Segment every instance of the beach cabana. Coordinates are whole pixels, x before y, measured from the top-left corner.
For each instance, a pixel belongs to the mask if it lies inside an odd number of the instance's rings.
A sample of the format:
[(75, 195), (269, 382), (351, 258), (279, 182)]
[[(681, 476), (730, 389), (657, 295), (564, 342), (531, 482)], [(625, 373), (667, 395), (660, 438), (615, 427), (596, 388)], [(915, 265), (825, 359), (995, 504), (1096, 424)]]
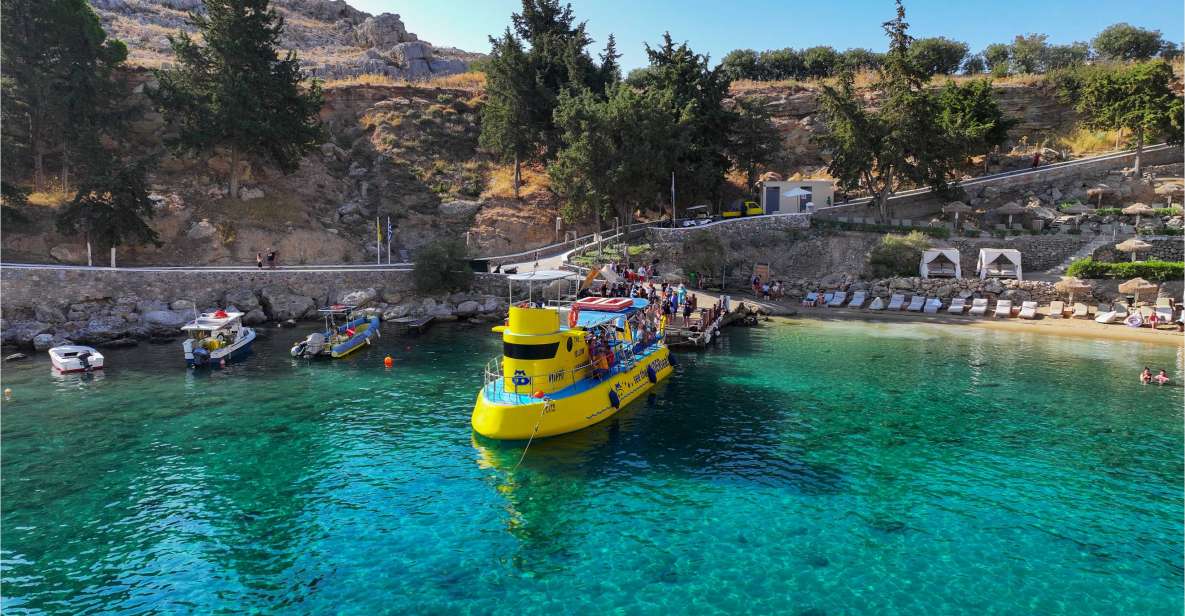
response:
[(1003, 249), (985, 248), (980, 250), (977, 264), (977, 268), (980, 279), (985, 279), (989, 277), (1011, 277), (1022, 281), (1021, 253), (1014, 249)]
[(1135, 238), (1131, 238), (1115, 246), (1117, 250), (1130, 253), (1132, 262), (1137, 261), (1137, 252), (1146, 252), (1154, 247), (1149, 243)]
[(960, 254), (958, 250), (950, 248), (944, 249), (929, 249), (924, 251), (919, 268), (921, 278), (940, 277), (946, 277), (961, 278)]

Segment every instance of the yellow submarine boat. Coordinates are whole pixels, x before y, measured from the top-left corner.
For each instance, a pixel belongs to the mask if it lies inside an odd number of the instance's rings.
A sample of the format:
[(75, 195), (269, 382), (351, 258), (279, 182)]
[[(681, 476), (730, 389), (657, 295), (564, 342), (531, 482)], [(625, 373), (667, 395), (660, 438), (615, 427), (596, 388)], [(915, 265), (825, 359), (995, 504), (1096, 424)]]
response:
[(503, 337), (503, 355), (487, 365), (484, 385), (478, 393), (471, 424), (476, 432), (492, 439), (515, 440), (552, 436), (576, 431), (607, 419), (668, 376), (672, 369), (669, 352), (661, 338), (661, 328), (645, 299), (619, 298), (586, 298), (566, 307), (541, 307), (530, 302), (511, 306), (507, 323), (492, 329)]

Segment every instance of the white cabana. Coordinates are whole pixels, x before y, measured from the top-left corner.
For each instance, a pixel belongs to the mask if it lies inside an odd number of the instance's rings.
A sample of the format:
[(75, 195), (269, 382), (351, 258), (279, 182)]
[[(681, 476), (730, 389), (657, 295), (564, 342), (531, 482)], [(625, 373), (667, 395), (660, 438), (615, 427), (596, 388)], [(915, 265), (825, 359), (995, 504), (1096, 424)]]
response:
[(999, 249), (985, 248), (980, 250), (977, 265), (980, 279), (990, 277), (1011, 277), (1022, 281), (1021, 255), (1020, 251), (1013, 249)]
[(960, 252), (950, 247), (945, 249), (931, 249), (924, 251), (919, 268), (921, 278), (940, 277), (948, 277), (961, 278)]

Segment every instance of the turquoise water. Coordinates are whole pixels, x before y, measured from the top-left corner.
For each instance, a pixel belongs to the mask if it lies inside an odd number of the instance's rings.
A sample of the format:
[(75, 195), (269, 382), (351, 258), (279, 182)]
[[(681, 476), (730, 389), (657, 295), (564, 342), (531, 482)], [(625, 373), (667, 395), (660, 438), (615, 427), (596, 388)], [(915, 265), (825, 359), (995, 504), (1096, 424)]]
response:
[[(803, 321), (730, 331), (718, 349), (683, 354), (676, 374), (644, 401), (588, 431), (533, 443), (517, 469), (523, 446), (475, 442), (467, 423), (481, 368), (499, 345), (484, 329), (440, 328), (417, 340), (391, 336), (347, 361), (310, 363), (287, 358), (288, 330), (262, 342), (249, 362), (207, 375), (187, 375), (175, 344), (111, 352), (101, 379), (52, 378), (46, 357), (4, 367), (3, 384), (15, 393), (1, 413), (3, 613), (44, 613), (596, 613), (985, 614), (1181, 614), (1183, 607), (1182, 388), (1138, 385), (1139, 367), (1166, 368), (1180, 384), (1183, 360), (1174, 348), (900, 324), (872, 325)], [(385, 371), (380, 357), (390, 349), (398, 362)]]

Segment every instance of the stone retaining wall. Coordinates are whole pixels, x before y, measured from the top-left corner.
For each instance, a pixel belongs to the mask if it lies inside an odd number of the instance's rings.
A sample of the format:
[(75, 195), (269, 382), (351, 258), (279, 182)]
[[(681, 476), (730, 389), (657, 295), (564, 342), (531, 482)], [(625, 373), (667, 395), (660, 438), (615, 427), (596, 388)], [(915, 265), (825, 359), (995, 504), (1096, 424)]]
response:
[(810, 228), (811, 214), (795, 213), (764, 216), (723, 221), (700, 227), (681, 227), (675, 228), (653, 227), (646, 229), (647, 237), (653, 242), (680, 242), (698, 231), (706, 231), (726, 242), (746, 239), (756, 232), (771, 231), (805, 230)]
[[(1185, 237), (1177, 236), (1159, 236), (1153, 237), (1143, 236), (1138, 238), (1149, 243), (1154, 247), (1149, 252), (1138, 255), (1141, 260), (1181, 261), (1185, 260)], [(1095, 250), (1092, 254), (1092, 258), (1097, 261), (1114, 262), (1125, 262), (1131, 259), (1130, 254), (1118, 251), (1114, 248), (1114, 244), (1109, 244)]]
[[(361, 303), (377, 308), (388, 319), (411, 315), (432, 315), (445, 321), (457, 318), (500, 318), (505, 311), (508, 287), (505, 275), (476, 273), (472, 288), (466, 292), (425, 296), (415, 291), (410, 271), (305, 271), (263, 270), (242, 272), (194, 271), (93, 270), (4, 268), (0, 275), (0, 295), (3, 299), (0, 339), (6, 344), (30, 345), (40, 333), (45, 342), (112, 343), (130, 344), (136, 339), (179, 335), (179, 326), (192, 317), (195, 308), (203, 311), (232, 305), (246, 313), (244, 320), (247, 324), (317, 318), (317, 308), (332, 302)], [(516, 282), (515, 297), (525, 297), (526, 287)]]
[(1084, 235), (1047, 235), (1029, 236), (1025, 235), (1006, 238), (951, 238), (945, 242), (960, 251), (961, 266), (965, 275), (975, 274), (979, 250), (985, 248), (1003, 248), (1020, 250), (1022, 257), (1022, 272), (1045, 271), (1062, 263), (1077, 251), (1090, 242), (1092, 238)]
[[(787, 296), (794, 299), (801, 298), (811, 291), (847, 288), (850, 298), (853, 291), (865, 290), (869, 299), (876, 297), (888, 298), (893, 294), (903, 294), (908, 298), (914, 295), (939, 298), (947, 302), (955, 297), (968, 298), (1009, 299), (1016, 303), (1033, 300), (1043, 304), (1056, 300), (1069, 301), (1068, 295), (1058, 290), (1053, 282), (1045, 281), (965, 278), (959, 279), (940, 278), (924, 279), (918, 277), (894, 278), (869, 281), (847, 277), (838, 282), (834, 280), (803, 279), (787, 280)], [(1091, 280), (1091, 292), (1077, 294), (1074, 301), (1091, 302), (1111, 302), (1121, 299), (1117, 286), (1122, 281), (1106, 280)], [(1182, 281), (1174, 281), (1161, 284), (1160, 296), (1182, 298)]]

